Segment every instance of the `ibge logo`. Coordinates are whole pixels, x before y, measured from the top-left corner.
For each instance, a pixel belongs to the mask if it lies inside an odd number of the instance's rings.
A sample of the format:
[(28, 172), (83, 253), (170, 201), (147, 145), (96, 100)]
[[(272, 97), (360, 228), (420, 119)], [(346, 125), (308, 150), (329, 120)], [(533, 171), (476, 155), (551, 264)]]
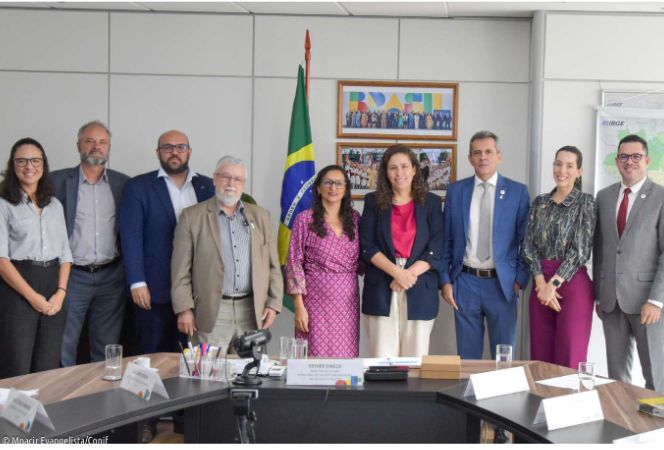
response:
[(602, 126), (613, 127), (624, 127), (626, 121), (624, 120), (617, 120), (613, 119), (609, 120), (610, 119), (605, 119), (603, 120), (602, 121)]

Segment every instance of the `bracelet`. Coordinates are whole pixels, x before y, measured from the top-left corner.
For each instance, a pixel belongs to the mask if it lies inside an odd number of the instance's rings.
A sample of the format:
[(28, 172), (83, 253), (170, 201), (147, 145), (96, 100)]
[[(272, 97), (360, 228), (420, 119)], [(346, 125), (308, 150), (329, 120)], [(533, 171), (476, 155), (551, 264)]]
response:
[(66, 289), (62, 287), (58, 287), (56, 290), (56, 291), (58, 290), (62, 290), (66, 295), (67, 290)]

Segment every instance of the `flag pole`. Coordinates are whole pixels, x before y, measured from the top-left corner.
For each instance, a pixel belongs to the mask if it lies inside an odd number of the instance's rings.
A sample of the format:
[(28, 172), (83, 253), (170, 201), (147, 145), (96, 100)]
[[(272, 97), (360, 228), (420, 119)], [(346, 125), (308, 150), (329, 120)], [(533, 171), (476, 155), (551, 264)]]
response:
[(306, 31), (305, 44), (304, 46), (305, 50), (305, 87), (306, 89), (307, 103), (309, 98), (310, 76), (310, 63), (311, 55), (310, 51), (311, 47), (309, 32), (308, 28)]

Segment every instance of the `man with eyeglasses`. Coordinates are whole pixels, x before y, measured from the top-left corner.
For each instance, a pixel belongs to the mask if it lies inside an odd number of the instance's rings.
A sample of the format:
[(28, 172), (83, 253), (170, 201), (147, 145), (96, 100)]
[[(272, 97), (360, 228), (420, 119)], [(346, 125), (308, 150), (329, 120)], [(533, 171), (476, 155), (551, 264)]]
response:
[(606, 344), (609, 378), (631, 383), (631, 373), (635, 340), (647, 388), (664, 392), (664, 327), (661, 311), (664, 300), (664, 188), (647, 178), (647, 171), (650, 160), (647, 142), (637, 135), (627, 135), (619, 143), (616, 162), (622, 180), (602, 190), (597, 195), (598, 220), (595, 235), (593, 270), (597, 314), (602, 319)]
[(63, 205), (70, 247), (73, 255), (72, 269), (68, 283), (65, 303), (66, 319), (61, 352), (61, 363), (63, 367), (72, 366), (77, 363), (77, 351), (80, 335), (87, 316), (88, 322), (90, 361), (100, 361), (105, 359), (105, 345), (119, 342), (123, 321), (125, 300), (124, 279), (118, 237), (120, 203), (123, 189), (129, 177), (124, 174), (108, 168), (111, 132), (101, 121), (90, 121), (78, 130), (77, 147), (81, 163), (75, 167), (56, 171), (51, 174), (55, 195)]
[(170, 268), (174, 229), (183, 209), (213, 196), (214, 192), (211, 178), (196, 173), (188, 165), (192, 150), (187, 136), (182, 131), (172, 130), (164, 133), (159, 137), (156, 152), (161, 168), (131, 179), (127, 184), (123, 198), (120, 230), (127, 280), (134, 305), (134, 318), (141, 353), (169, 352), (177, 349), (178, 336), (176, 319), (171, 306), (171, 285)]
[(178, 314), (178, 330), (189, 336), (195, 336), (198, 341), (221, 347), (224, 353), (228, 351), (232, 339), (246, 331), (269, 328), (282, 307), (283, 281), (278, 259), (276, 242), (268, 210), (246, 203), (241, 198), (247, 175), (246, 168), (242, 160), (226, 155), (218, 161), (214, 174), (214, 182), (216, 197), (183, 211), (175, 231), (172, 265), (173, 286), (172, 291), (173, 310)]

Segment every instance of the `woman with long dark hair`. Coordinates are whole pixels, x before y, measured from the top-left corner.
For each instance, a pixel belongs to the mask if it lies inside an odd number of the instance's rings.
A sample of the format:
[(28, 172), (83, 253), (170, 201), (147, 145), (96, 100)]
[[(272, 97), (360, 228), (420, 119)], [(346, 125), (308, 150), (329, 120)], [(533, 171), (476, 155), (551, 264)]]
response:
[(0, 379), (59, 367), (62, 337), (65, 323), (65, 314), (62, 309), (72, 260), (62, 205), (53, 195), (50, 184), (48, 160), (41, 144), (32, 138), (24, 138), (13, 144), (7, 164), (5, 178), (0, 187), (0, 340), (3, 344), (4, 354), (0, 369)]
[(358, 233), (359, 213), (352, 208), (350, 179), (340, 166), (331, 165), (324, 168), (318, 173), (313, 186), (314, 199), (312, 208), (302, 212), (296, 217), (292, 230), (286, 272), (287, 292), (294, 297), (296, 337), (308, 339), (310, 356), (337, 357), (357, 357), (359, 353), (359, 291), (357, 275), (359, 262), (359, 240)]
[(586, 360), (591, 328), (594, 298), (593, 287), (585, 266), (592, 249), (596, 215), (594, 198), (590, 194), (582, 193), (581, 179), (583, 156), (579, 149), (573, 146), (564, 146), (556, 152), (553, 168), (553, 176), (556, 186), (550, 193), (541, 194), (535, 198), (530, 209), (528, 224), (524, 242), (524, 259), (529, 266), (535, 282), (529, 300), (531, 353), (531, 359), (562, 365), (577, 369), (578, 363)]
[(440, 197), (428, 192), (417, 157), (411, 149), (401, 144), (396, 144), (387, 149), (380, 164), (376, 191), (367, 195), (360, 224), (361, 255), (367, 265), (362, 300), (362, 306), (372, 357), (420, 356), (428, 354), (430, 335), (439, 304), (437, 271), (443, 245), (443, 228), (442, 205)]

